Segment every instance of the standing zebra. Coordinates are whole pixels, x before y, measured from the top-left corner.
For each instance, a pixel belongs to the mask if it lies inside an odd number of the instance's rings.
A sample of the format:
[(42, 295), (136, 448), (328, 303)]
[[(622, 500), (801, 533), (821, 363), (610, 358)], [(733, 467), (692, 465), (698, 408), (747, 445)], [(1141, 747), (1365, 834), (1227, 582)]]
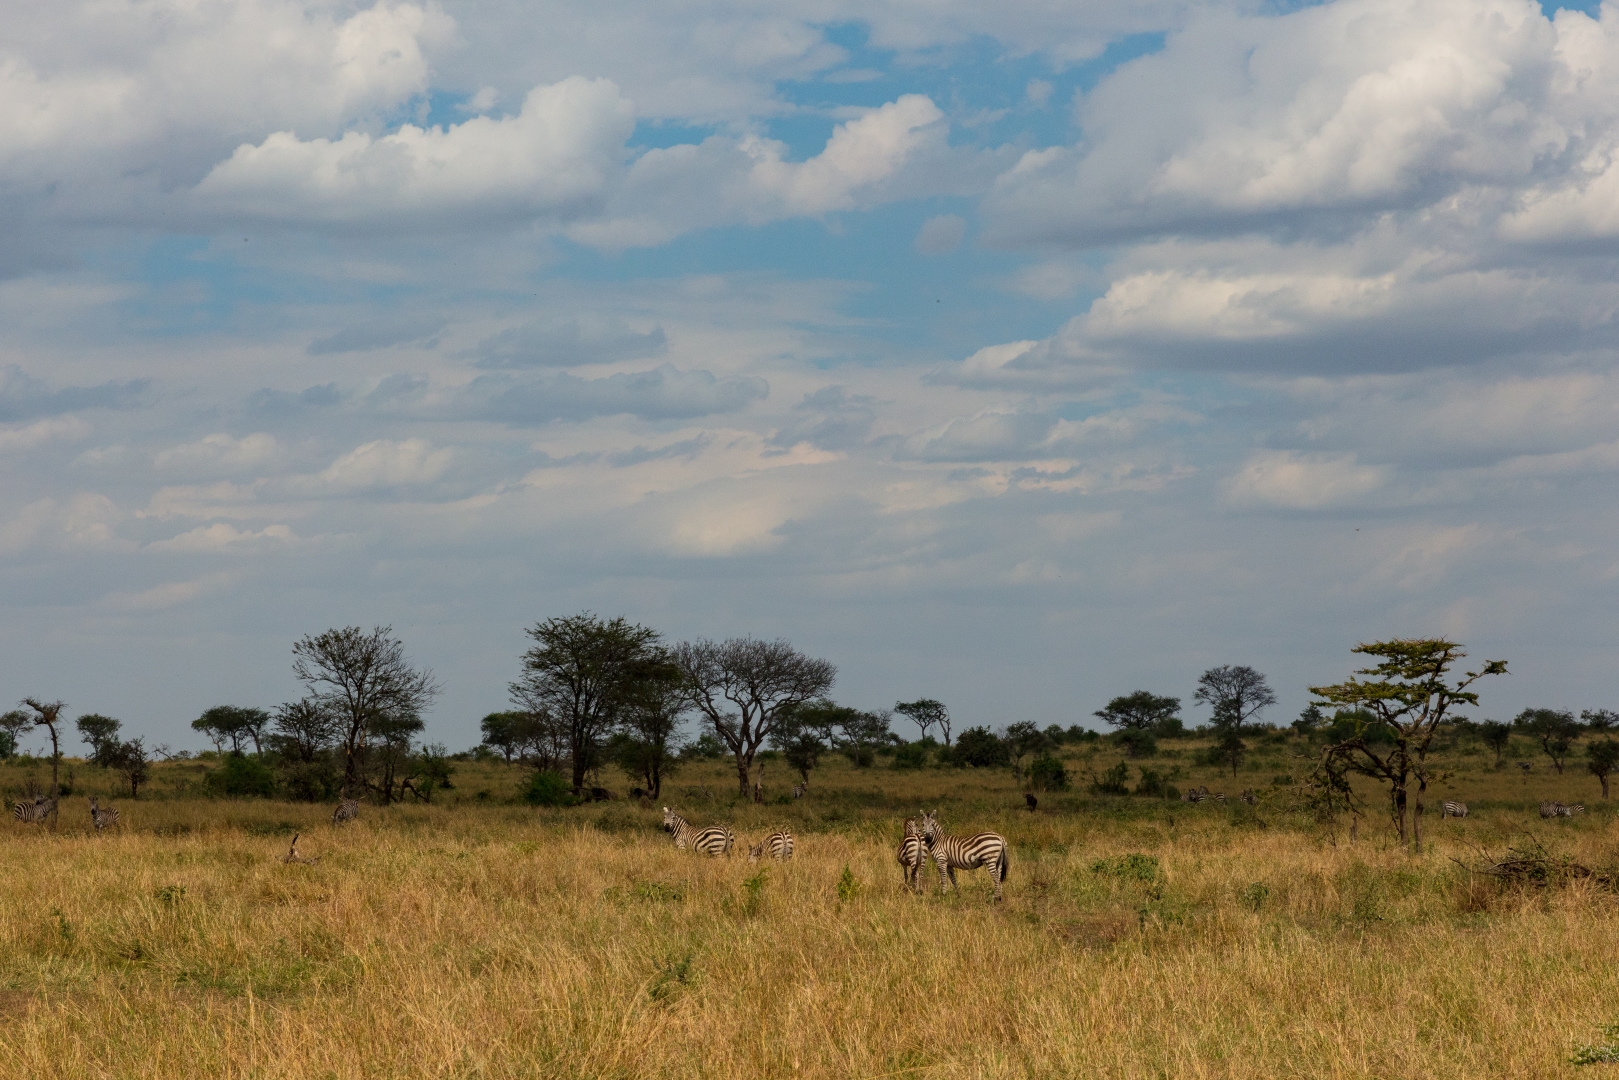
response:
[(23, 823), (42, 823), (56, 810), (56, 800), (48, 799), (42, 796), (38, 796), (30, 802), (18, 802), (14, 804), (13, 814), (17, 821)]
[(1201, 786), (1197, 786), (1188, 790), (1182, 797), (1182, 801), (1196, 804), (1208, 800), (1212, 798), (1207, 787)]
[(1467, 803), (1445, 800), (1442, 804), (1442, 819), (1447, 817), (1466, 818), (1468, 814)]
[(1575, 813), (1585, 813), (1584, 804), (1565, 804), (1554, 802), (1541, 802), (1540, 807), (1540, 814), (1541, 818), (1560, 817), (1572, 817)]
[(988, 867), (994, 886), (994, 899), (1002, 900), (1002, 887), (1009, 865), (1009, 846), (1004, 838), (992, 832), (980, 832), (967, 837), (952, 836), (944, 832), (938, 824), (936, 811), (924, 812), (921, 823), (922, 836), (939, 870), (942, 892), (947, 891), (946, 876), (948, 871), (949, 885), (959, 889), (954, 870)]
[(99, 831), (111, 826), (119, 825), (119, 812), (111, 806), (105, 809), (99, 808), (98, 799), (90, 796), (88, 802), (94, 828)]
[(926, 845), (916, 818), (907, 818), (904, 824), (905, 835), (896, 852), (896, 860), (903, 869), (906, 888), (921, 892), (920, 872), (926, 857)]
[(357, 819), (359, 807), (358, 800), (351, 798), (342, 798), (334, 811), (332, 819), (334, 826)]
[(807, 793), (807, 783), (801, 783), (793, 786), (792, 791), (792, 798), (796, 800), (801, 798)]
[(1253, 789), (1246, 789), (1241, 793), (1240, 798), (1243, 803), (1252, 806), (1257, 804), (1257, 795)]
[(757, 845), (749, 847), (749, 862), (755, 862), (766, 856), (780, 860), (791, 860), (795, 845), (795, 837), (789, 832), (778, 830), (769, 834)]
[(699, 830), (690, 824), (684, 817), (667, 807), (663, 807), (664, 826), (670, 833), (677, 849), (691, 848), (703, 854), (714, 856), (728, 855), (736, 842), (732, 830), (724, 826), (713, 826)]

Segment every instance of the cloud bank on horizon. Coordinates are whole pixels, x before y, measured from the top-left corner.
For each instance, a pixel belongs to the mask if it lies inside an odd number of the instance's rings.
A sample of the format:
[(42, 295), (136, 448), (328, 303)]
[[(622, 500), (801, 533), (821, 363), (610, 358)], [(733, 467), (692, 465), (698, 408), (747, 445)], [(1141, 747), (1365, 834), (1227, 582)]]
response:
[(331, 625), (390, 623), (448, 685), (432, 731), (454, 745), (475, 740), (477, 717), (502, 705), (528, 623), (588, 607), (684, 636), (780, 635), (841, 665), (840, 697), (867, 706), (925, 694), (954, 704), (962, 723), (1079, 723), (1110, 697), (1141, 688), (1186, 695), (1205, 666), (1246, 662), (1268, 672), (1284, 696), (1274, 721), (1304, 705), (1304, 684), (1341, 676), (1357, 639), (1446, 633), (1518, 674), (1483, 711), (1614, 705), (1615, 484), (1619, 471), (1619, 4), (1574, 10), (1515, 0), (1098, 3), (782, 4), (597, 5), (116, 0), (0, 6), (0, 237), (0, 553), (14, 694), (56, 695), (177, 743), (203, 707), (290, 697), (289, 643)]

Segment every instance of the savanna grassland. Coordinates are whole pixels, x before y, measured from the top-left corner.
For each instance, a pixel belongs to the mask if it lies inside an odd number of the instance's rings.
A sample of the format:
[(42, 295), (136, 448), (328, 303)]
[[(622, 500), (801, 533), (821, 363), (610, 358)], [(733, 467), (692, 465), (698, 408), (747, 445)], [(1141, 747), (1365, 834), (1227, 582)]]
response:
[[(92, 835), (83, 795), (113, 793), (115, 776), (78, 764), (57, 830), (6, 822), (0, 891), (0, 1073), (32, 1077), (1448, 1077), (1581, 1075), (1569, 1055), (1619, 1016), (1619, 898), (1590, 878), (1545, 886), (1502, 882), (1456, 864), (1531, 843), (1594, 868), (1619, 864), (1619, 826), (1575, 755), (1561, 777), (1541, 757), (1527, 777), (1476, 746), (1450, 748), (1451, 777), (1431, 794), (1422, 853), (1400, 851), (1380, 814), (1365, 818), (1356, 841), (1294, 808), (1283, 779), (1309, 769), (1301, 741), (1266, 739), (1236, 778), (1196, 763), (1195, 743), (1179, 742), (1145, 765), (1232, 794), (1254, 787), (1258, 807), (1085, 794), (1085, 774), (1119, 760), (1113, 750), (1067, 747), (1074, 791), (1045, 794), (1032, 814), (1008, 771), (861, 769), (829, 759), (801, 802), (778, 798), (790, 780), (779, 762), (766, 767), (767, 804), (737, 802), (727, 762), (687, 764), (666, 787), (664, 800), (700, 824), (728, 821), (744, 839), (781, 824), (799, 834), (797, 858), (769, 868), (673, 850), (656, 807), (624, 799), (567, 809), (533, 809), (516, 801), (525, 769), (466, 762), (431, 805), (365, 806), (358, 823), (334, 829), (328, 805), (193, 797), (206, 762), (162, 765), (141, 800), (117, 799), (124, 821), (115, 833)], [(997, 829), (1012, 843), (1006, 902), (994, 906), (985, 872), (963, 872), (960, 894), (907, 895), (893, 857), (902, 818), (925, 804), (955, 830)], [(40, 764), (0, 767), (0, 789), (13, 794), (50, 771)], [(1542, 797), (1587, 803), (1586, 816), (1542, 822), (1534, 809)], [(1466, 821), (1440, 821), (1438, 799), (1469, 801)], [(312, 866), (279, 863), (295, 831)]]

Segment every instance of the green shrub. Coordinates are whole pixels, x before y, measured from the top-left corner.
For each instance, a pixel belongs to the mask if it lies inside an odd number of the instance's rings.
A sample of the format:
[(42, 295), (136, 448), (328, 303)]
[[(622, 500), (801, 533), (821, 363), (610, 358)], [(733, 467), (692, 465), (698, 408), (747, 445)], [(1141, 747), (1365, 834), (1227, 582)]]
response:
[(925, 767), (928, 763), (929, 756), (928, 748), (920, 743), (907, 743), (894, 749), (893, 754), (892, 767), (896, 769), (915, 769)]
[(1154, 856), (1138, 853), (1129, 854), (1096, 860), (1091, 866), (1091, 871), (1099, 875), (1146, 882), (1156, 881), (1160, 874), (1159, 860)]
[(1134, 758), (1153, 757), (1157, 752), (1157, 744), (1154, 735), (1149, 731), (1138, 729), (1125, 729), (1118, 732), (1114, 737), (1117, 744), (1124, 749), (1128, 756)]
[(1010, 765), (1009, 749), (1004, 741), (983, 727), (974, 727), (962, 732), (956, 741), (951, 757), (952, 763), (959, 767), (968, 766), (981, 768)]
[(1168, 796), (1168, 792), (1166, 778), (1155, 770), (1140, 766), (1140, 776), (1134, 791), (1134, 795), (1163, 798)]
[(1129, 767), (1126, 763), (1121, 761), (1097, 778), (1093, 773), (1092, 786), (1093, 792), (1099, 794), (1110, 794), (1121, 795), (1130, 793), (1125, 785), (1129, 775)]
[(1061, 791), (1069, 789), (1070, 777), (1061, 760), (1049, 753), (1034, 759), (1029, 768), (1029, 776), (1033, 786), (1044, 791)]
[(271, 797), (275, 791), (275, 776), (270, 767), (256, 758), (237, 753), (233, 753), (226, 757), (223, 765), (209, 773), (206, 780), (207, 785), (213, 793), (230, 797)]
[(523, 800), (531, 805), (552, 807), (572, 805), (575, 801), (568, 783), (559, 774), (549, 771), (537, 771), (531, 776), (529, 784), (523, 793)]

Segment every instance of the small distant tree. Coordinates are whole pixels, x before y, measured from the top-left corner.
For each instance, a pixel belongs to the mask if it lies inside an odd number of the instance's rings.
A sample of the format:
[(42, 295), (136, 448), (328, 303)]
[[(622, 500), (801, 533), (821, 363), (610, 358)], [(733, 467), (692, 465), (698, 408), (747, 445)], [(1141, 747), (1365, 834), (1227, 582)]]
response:
[(75, 723), (83, 742), (92, 748), (91, 762), (104, 768), (112, 768), (118, 752), (123, 746), (118, 737), (122, 722), (110, 717), (93, 713), (80, 716)]
[(59, 815), (59, 801), (60, 792), (59, 769), (62, 756), (60, 749), (58, 725), (62, 722), (61, 714), (67, 705), (60, 700), (47, 702), (30, 696), (19, 703), (29, 711), (15, 710), (6, 714), (0, 721), (8, 730), (15, 731), (28, 727), (42, 727), (47, 730), (51, 743), (52, 786), (51, 798), (58, 806), (52, 813), (53, 827)]
[(1159, 696), (1143, 690), (1139, 690), (1131, 694), (1113, 699), (1102, 709), (1093, 714), (1116, 729), (1151, 731), (1167, 720), (1176, 716), (1181, 708), (1180, 698)]
[(507, 763), (512, 762), (514, 756), (520, 756), (529, 739), (529, 729), (532, 723), (529, 713), (521, 711), (505, 711), (487, 714), (480, 723), (482, 735), (481, 744), (501, 754)]
[(1294, 731), (1302, 735), (1309, 736), (1321, 730), (1327, 722), (1325, 715), (1319, 706), (1312, 704), (1307, 706), (1291, 724)]
[(1605, 709), (1582, 710), (1581, 719), (1590, 731), (1599, 733), (1612, 730), (1619, 726), (1619, 714)]
[(192, 728), (206, 735), (215, 745), (217, 752), (224, 753), (224, 743), (230, 742), (232, 752), (242, 753), (247, 742), (251, 741), (256, 754), (262, 752), (262, 739), (271, 718), (264, 709), (224, 705), (210, 708), (191, 724)]
[(912, 720), (919, 728), (924, 739), (928, 737), (931, 728), (938, 726), (942, 735), (942, 740), (947, 747), (951, 745), (951, 725), (949, 713), (945, 705), (934, 699), (923, 698), (910, 702), (897, 702), (893, 711)]
[(1351, 651), (1379, 659), (1373, 666), (1354, 672), (1368, 679), (1351, 678), (1342, 683), (1310, 688), (1323, 705), (1369, 713), (1392, 734), (1389, 744), (1374, 743), (1366, 738), (1367, 721), (1358, 719), (1354, 735), (1327, 748), (1329, 757), (1389, 785), (1392, 817), (1402, 844), (1407, 841), (1408, 788), (1416, 783), (1416, 810), (1408, 836), (1420, 850), (1422, 799), (1432, 774), (1427, 755), (1437, 730), (1458, 708), (1477, 704), (1478, 695), (1469, 688), (1484, 676), (1507, 673), (1506, 661), (1487, 661), (1478, 669), (1452, 681), (1449, 670), (1466, 655), (1458, 644), (1444, 639), (1397, 639), (1358, 645)]
[(139, 789), (146, 783), (150, 776), (150, 759), (141, 737), (119, 744), (111, 754), (111, 767), (117, 771), (122, 773), (130, 786), (130, 798), (138, 799)]
[(1514, 726), (1521, 729), (1538, 741), (1559, 775), (1563, 773), (1565, 760), (1571, 747), (1581, 730), (1581, 726), (1570, 711), (1526, 708), (1513, 721)]
[(1485, 745), (1494, 751), (1496, 768), (1500, 768), (1504, 752), (1510, 742), (1513, 727), (1505, 722), (1493, 720), (1484, 720), (1478, 726), (1478, 733)]
[(1275, 704), (1277, 699), (1263, 674), (1248, 666), (1224, 665), (1209, 669), (1200, 677), (1198, 690), (1194, 694), (1195, 699), (1209, 704), (1213, 711), (1211, 723), (1215, 730), (1214, 750), (1221, 761), (1230, 764), (1234, 777), (1247, 748), (1241, 737), (1244, 728), (1263, 709)]
[(1604, 800), (1609, 798), (1609, 776), (1619, 765), (1619, 743), (1610, 737), (1592, 741), (1586, 748), (1588, 770), (1599, 779)]
[(1021, 780), (1025, 771), (1023, 765), (1025, 760), (1038, 756), (1050, 748), (1050, 740), (1032, 721), (1022, 721), (1008, 726), (1002, 739), (1005, 746), (1014, 777)]
[(0, 750), (4, 751), (0, 757), (9, 758), (17, 753), (17, 748), (23, 734), (35, 726), (32, 715), (21, 710), (12, 710), (0, 716)]
[(818, 767), (821, 756), (829, 749), (830, 727), (825, 721), (823, 709), (817, 708), (817, 703), (807, 703), (784, 711), (770, 737), (770, 747), (782, 753), (787, 764), (798, 773), (802, 781), (807, 785), (811, 772)]
[(672, 650), (692, 706), (733, 754), (742, 798), (750, 796), (753, 779), (753, 764), (758, 751), (792, 708), (825, 697), (835, 683), (836, 667), (829, 662), (809, 657), (783, 640), (765, 641), (749, 638), (734, 638), (721, 643), (705, 640), (683, 643)]
[(366, 743), (372, 728), (409, 717), (418, 717), (441, 691), (430, 670), (415, 668), (405, 655), (403, 643), (392, 637), (391, 627), (380, 626), (367, 633), (357, 626), (329, 630), (318, 636), (306, 636), (294, 644), (294, 675), (309, 688), (311, 698), (339, 719), (339, 731), (345, 759), (342, 792), (346, 797), (357, 786)]

